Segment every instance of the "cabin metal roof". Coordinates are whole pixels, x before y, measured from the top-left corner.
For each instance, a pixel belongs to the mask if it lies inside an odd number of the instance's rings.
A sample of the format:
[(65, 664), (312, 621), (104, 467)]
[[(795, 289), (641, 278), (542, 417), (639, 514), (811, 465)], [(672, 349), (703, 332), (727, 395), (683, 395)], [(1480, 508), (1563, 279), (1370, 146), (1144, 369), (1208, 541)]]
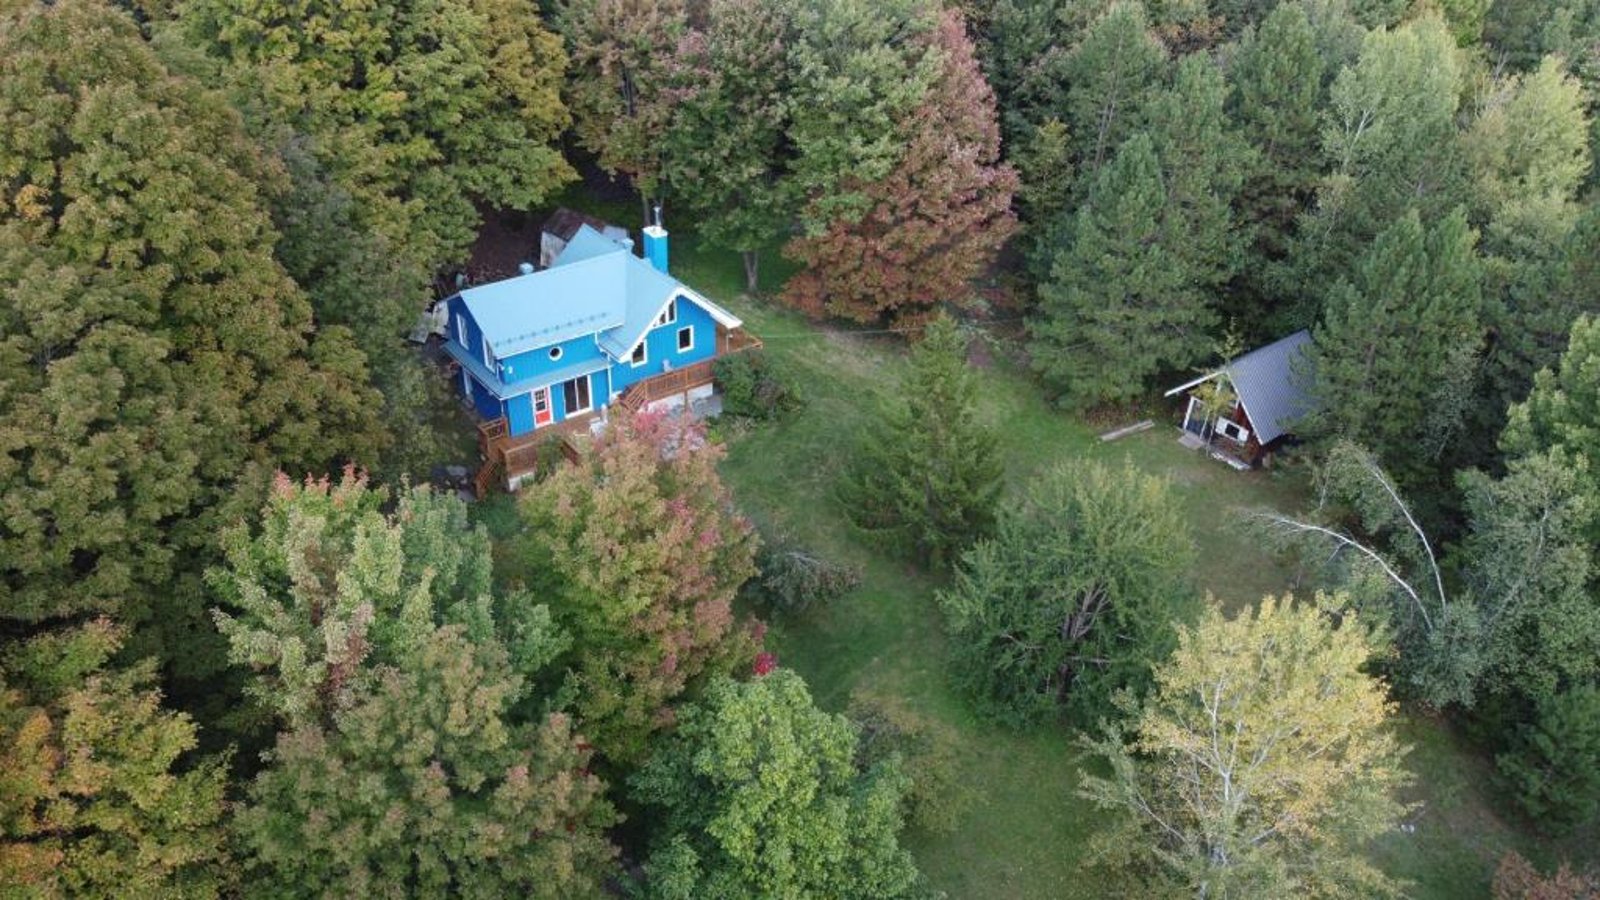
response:
[(1308, 330), (1302, 330), (1237, 357), (1221, 368), (1170, 390), (1166, 395), (1171, 396), (1219, 376), (1226, 376), (1239, 398), (1260, 442), (1266, 444), (1290, 432), (1296, 422), (1315, 409), (1315, 400), (1307, 390), (1306, 351), (1312, 339)]

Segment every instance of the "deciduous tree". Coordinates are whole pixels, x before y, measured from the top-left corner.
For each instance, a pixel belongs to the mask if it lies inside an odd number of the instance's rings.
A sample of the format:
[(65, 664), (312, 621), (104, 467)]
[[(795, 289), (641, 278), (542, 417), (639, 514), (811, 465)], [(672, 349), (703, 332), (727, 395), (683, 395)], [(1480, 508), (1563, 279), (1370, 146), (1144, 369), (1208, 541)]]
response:
[[(1462, 74), (1458, 48), (1439, 17), (1428, 16), (1391, 30), (1380, 29), (1367, 34), (1358, 60), (1335, 77), (1323, 131), (1323, 147), (1331, 172), (1318, 190), (1316, 206), (1302, 225), (1293, 251), (1300, 289), (1318, 300), (1343, 274), (1355, 268), (1363, 248), (1409, 209), (1417, 209), (1423, 222), (1433, 223), (1465, 200), (1468, 184), (1457, 123)], [(1308, 304), (1301, 315), (1308, 319), (1316, 309)]]
[(1152, 662), (1163, 657), (1172, 643), (1174, 621), (1183, 617), (1188, 593), (1184, 575), (1195, 556), (1194, 542), (1165, 482), (1126, 465), (1119, 469), (1086, 463), (1058, 468), (1031, 484), (1022, 503), (1002, 512), (995, 537), (978, 543), (962, 556), (953, 586), (938, 596), (949, 632), (953, 675), (985, 712), (1015, 723), (1035, 722), (1068, 711), (1076, 721), (1089, 724), (1113, 712), (1111, 700), (1116, 691), (1147, 687)]
[(904, 148), (900, 159), (884, 179), (859, 186), (871, 206), (862, 216), (833, 219), (822, 233), (797, 237), (784, 250), (807, 267), (785, 286), (784, 299), (812, 315), (828, 314), (863, 322), (921, 323), (942, 303), (962, 304), (970, 300), (973, 279), (982, 274), (1016, 225), (1010, 208), (1017, 181), (1014, 170), (999, 161), (1000, 143), (993, 95), (981, 74), (960, 13), (950, 9), (926, 39), (930, 46), (924, 53), (939, 60), (942, 68), (923, 98), (895, 126)]
[(635, 796), (659, 814), (660, 825), (645, 867), (647, 896), (680, 900), (703, 897), (765, 896), (890, 898), (909, 896), (918, 875), (910, 856), (898, 843), (907, 780), (893, 757), (862, 771), (856, 767), (857, 733), (846, 718), (816, 709), (800, 676), (780, 668), (746, 683), (720, 679), (712, 684), (701, 702), (685, 709), (680, 725), (632, 781)]
[(992, 530), (1002, 474), (994, 432), (976, 417), (976, 382), (966, 367), (965, 339), (952, 319), (940, 318), (927, 328), (922, 341), (911, 349), (911, 370), (896, 394), (899, 399), (884, 409), (882, 426), (868, 436), (847, 470), (842, 492), (847, 515), (857, 527), (878, 538), (904, 548), (934, 566), (947, 565), (968, 544)]
[[(556, 13), (558, 28), (565, 37), (572, 64), (567, 90), (578, 138), (607, 172), (628, 176), (646, 206), (660, 195), (663, 140), (670, 130), (676, 101), (669, 79), (673, 58), (689, 24), (683, 0), (563, 0)], [(528, 14), (537, 20), (537, 13), (530, 9)]]
[(151, 661), (120, 667), (110, 662), (122, 642), (122, 630), (100, 618), (80, 627), (46, 633), (9, 647), (0, 663), (0, 758), (5, 759), (0, 791), (0, 891), (9, 896), (46, 898), (148, 896), (217, 897), (232, 878), (224, 849), (225, 764), (217, 759), (183, 760), (196, 746), (196, 728), (186, 715), (163, 709)]
[(679, 42), (669, 80), (678, 92), (671, 126), (663, 137), (663, 181), (676, 203), (695, 215), (701, 234), (713, 244), (742, 254), (748, 293), (755, 294), (759, 287), (759, 251), (776, 239), (789, 224), (793, 210), (782, 179), (788, 163), (786, 141), (792, 78), (787, 52), (793, 38), (785, 6), (755, 0), (715, 0), (708, 6), (704, 28), (689, 31)]
[(628, 765), (645, 757), (651, 736), (671, 725), (676, 704), (685, 693), (711, 677), (747, 667), (756, 650), (754, 630), (736, 620), (731, 604), (741, 585), (755, 573), (756, 538), (750, 523), (735, 511), (715, 468), (721, 452), (697, 428), (659, 413), (616, 418), (580, 464), (563, 469), (528, 491), (520, 506), (527, 537), (520, 550), (529, 582), (549, 598), (557, 621), (574, 635), (569, 659), (576, 710), (599, 751), (615, 764)]
[(944, 68), (931, 37), (938, 24), (938, 6), (925, 0), (801, 0), (793, 5), (793, 42), (788, 46), (789, 65), (793, 76), (788, 137), (793, 153), (788, 189), (794, 194), (800, 227), (806, 235), (820, 235), (838, 220), (851, 221), (867, 213), (874, 204), (866, 189), (889, 177), (905, 156), (907, 116), (920, 105)]
[(1156, 880), (1208, 897), (1399, 895), (1398, 886), (1365, 858), (1364, 843), (1392, 828), (1406, 809), (1393, 794), (1411, 780), (1401, 764), (1405, 751), (1387, 728), (1393, 709), (1382, 684), (1362, 671), (1374, 647), (1363, 623), (1348, 615), (1336, 626), (1315, 606), (1268, 598), (1257, 608), (1227, 619), (1214, 607), (1196, 627), (1180, 629), (1178, 648), (1156, 671), (1154, 693), (1137, 708), (1126, 733), (1115, 730), (1088, 745), (1110, 763), (1110, 777), (1084, 776), (1083, 795), (1102, 808), (1126, 815), (1127, 825), (1100, 848), (1149, 866)]
[(216, 554), (219, 525), (259, 497), (263, 469), (323, 466), (344, 456), (369, 461), (380, 443), (364, 359), (342, 327), (314, 331), (308, 301), (271, 256), (275, 237), (257, 186), (267, 167), (222, 99), (166, 69), (125, 13), (95, 1), (13, 5), (0, 14), (0, 117), (14, 125), (0, 130), (0, 171), (8, 172), (0, 214), (0, 542), (0, 606), (6, 619), (30, 623), (103, 610), (131, 626), (130, 655), (156, 655), (182, 674), (211, 674), (220, 662), (220, 649), (207, 642), (198, 571)]
[(258, 530), (236, 529), (228, 538), (228, 563), (210, 577), (226, 608), (217, 615), (235, 660), (256, 672), (255, 697), (282, 728), (234, 823), (254, 876), (245, 887), (264, 896), (389, 895), (415, 892), (469, 896), (599, 897), (614, 853), (603, 832), (616, 821), (601, 783), (589, 770), (590, 750), (565, 713), (545, 711), (550, 699), (529, 692), (530, 681), (566, 644), (545, 610), (523, 594), (491, 592), (488, 537), (468, 524), (463, 502), (422, 489), (405, 491), (391, 514), (382, 511), (387, 497), (349, 472), (339, 482), (279, 480)]

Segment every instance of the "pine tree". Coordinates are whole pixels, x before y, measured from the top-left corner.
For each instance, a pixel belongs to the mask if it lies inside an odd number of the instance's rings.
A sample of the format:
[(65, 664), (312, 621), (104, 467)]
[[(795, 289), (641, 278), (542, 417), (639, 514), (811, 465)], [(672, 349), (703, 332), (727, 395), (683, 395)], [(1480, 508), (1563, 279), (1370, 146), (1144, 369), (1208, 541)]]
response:
[(669, 77), (676, 99), (672, 124), (663, 138), (663, 181), (675, 200), (695, 215), (701, 235), (715, 245), (741, 253), (744, 262), (747, 292), (754, 294), (759, 288), (758, 252), (781, 234), (792, 212), (781, 177), (787, 164), (785, 139), (792, 75), (788, 68), (789, 23), (784, 8), (758, 0), (712, 0), (703, 29), (690, 31), (679, 43)]
[(196, 728), (186, 715), (163, 709), (150, 661), (123, 668), (110, 662), (122, 643), (122, 630), (99, 618), (79, 627), (44, 634), (10, 646), (0, 661), (0, 755), (5, 761), (0, 797), (0, 894), (39, 898), (154, 896), (203, 898), (219, 896), (232, 877), (224, 849), (223, 815), (226, 768), (222, 760), (179, 761), (196, 748)]
[(1021, 503), (1002, 511), (995, 537), (979, 542), (962, 555), (953, 586), (938, 597), (950, 635), (951, 673), (984, 711), (1009, 722), (1032, 723), (1067, 712), (1077, 722), (1091, 724), (1115, 711), (1110, 700), (1119, 690), (1147, 688), (1152, 662), (1170, 650), (1174, 620), (1181, 617), (1188, 592), (1183, 580), (1195, 553), (1195, 545), (1164, 480), (1142, 474), (1129, 463), (1117, 470), (1094, 462), (1056, 468), (1030, 484)]
[(1154, 97), (1165, 75), (1166, 52), (1151, 35), (1144, 6), (1135, 0), (1116, 0), (1089, 29), (1063, 66), (1064, 82), (1069, 85), (1065, 98), (1066, 122), (1078, 145), (1079, 169), (1086, 174), (1093, 173), (1112, 160), (1121, 145), (1144, 124), (1145, 107)]
[(1369, 447), (1402, 482), (1421, 476), (1446, 448), (1463, 422), (1483, 338), (1481, 327), (1481, 272), (1474, 250), (1475, 238), (1460, 210), (1426, 231), (1414, 210), (1383, 231), (1360, 262), (1355, 279), (1336, 288), (1321, 325), (1314, 331), (1315, 345), (1308, 377), (1320, 408), (1307, 432), (1344, 435)]
[(921, 323), (941, 304), (968, 302), (974, 278), (982, 274), (1016, 226), (1009, 206), (1018, 181), (1012, 168), (999, 162), (1000, 145), (993, 94), (983, 79), (959, 12), (945, 12), (926, 52), (942, 61), (942, 70), (922, 100), (896, 127), (904, 144), (903, 156), (886, 178), (860, 187), (872, 208), (859, 218), (836, 218), (823, 233), (798, 237), (785, 248), (785, 255), (807, 266), (785, 286), (784, 300), (813, 315), (828, 314), (862, 322)]
[(1220, 68), (1205, 54), (1190, 54), (1178, 64), (1172, 87), (1152, 102), (1149, 115), (1150, 131), (1162, 169), (1166, 195), (1165, 230), (1168, 235), (1183, 235), (1183, 239), (1170, 241), (1171, 249), (1180, 256), (1193, 286), (1212, 298), (1238, 269), (1247, 237), (1232, 213), (1244, 176), (1252, 161), (1252, 151), (1224, 114), (1228, 88)]
[(910, 855), (898, 845), (903, 795), (909, 786), (896, 755), (859, 772), (855, 764), (858, 736), (848, 719), (816, 709), (801, 677), (783, 668), (743, 683), (720, 679), (711, 685), (701, 702), (685, 710), (681, 724), (632, 781), (633, 795), (660, 816), (653, 849), (645, 864), (646, 896), (663, 900), (756, 896), (889, 898), (912, 896), (917, 874)]
[(966, 366), (965, 339), (952, 319), (940, 318), (928, 326), (921, 342), (911, 349), (911, 370), (896, 393), (900, 399), (884, 410), (882, 427), (868, 438), (852, 461), (841, 493), (849, 517), (856, 526), (876, 537), (904, 548), (929, 565), (940, 567), (952, 562), (961, 549), (992, 530), (1002, 474), (994, 432), (976, 418), (976, 382)]
[(198, 572), (216, 553), (219, 525), (261, 495), (263, 466), (316, 467), (344, 457), (370, 461), (380, 442), (364, 359), (343, 328), (312, 329), (311, 307), (271, 255), (275, 237), (256, 187), (267, 167), (221, 99), (165, 68), (127, 15), (99, 3), (71, 0), (59, 4), (18, 6), (0, 15), (0, 119), (0, 167), (11, 174), (0, 218), (0, 461), (0, 607), (14, 624), (106, 611), (130, 627), (130, 656), (157, 656), (181, 675), (209, 675), (220, 661), (204, 620)]
[[(1540, 371), (1526, 400), (1508, 409), (1506, 427), (1501, 438), (1501, 450), (1514, 459), (1557, 450), (1568, 458), (1583, 461), (1588, 495), (1600, 498), (1600, 318), (1585, 315), (1572, 325), (1569, 343), (1557, 366)], [(1600, 522), (1589, 535), (1595, 540), (1600, 540)]]
[(1177, 651), (1156, 670), (1154, 692), (1137, 708), (1126, 734), (1114, 729), (1088, 746), (1110, 762), (1111, 776), (1084, 776), (1082, 794), (1102, 809), (1122, 813), (1127, 819), (1097, 842), (1101, 861), (1123, 860), (1152, 874), (1148, 893), (1164, 888), (1204, 896), (1398, 896), (1397, 885), (1365, 859), (1365, 842), (1392, 829), (1406, 809), (1393, 795), (1411, 780), (1400, 763), (1405, 753), (1387, 727), (1394, 708), (1381, 683), (1362, 672), (1374, 648), (1363, 624), (1348, 616), (1336, 627), (1314, 606), (1270, 599), (1230, 620), (1214, 607), (1195, 628), (1181, 628)]
[(735, 619), (732, 603), (741, 585), (753, 575), (756, 538), (750, 523), (735, 511), (715, 468), (721, 452), (696, 428), (660, 414), (643, 414), (614, 421), (580, 465), (565, 468), (527, 492), (520, 506), (526, 537), (517, 551), (528, 579), (550, 602), (556, 621), (571, 632), (575, 642), (568, 658), (576, 709), (598, 751), (613, 764), (627, 766), (645, 757), (652, 736), (671, 725), (678, 700), (713, 676), (748, 666), (755, 653), (755, 633)]
[(1050, 279), (1039, 287), (1039, 311), (1029, 327), (1034, 368), (1063, 405), (1081, 407), (1130, 399), (1142, 393), (1144, 381), (1163, 367), (1182, 368), (1205, 352), (1204, 332), (1213, 319), (1185, 251), (1177, 245), (1189, 236), (1169, 230), (1167, 193), (1155, 147), (1146, 133), (1131, 139), (1099, 174), (1087, 204), (1077, 212), (1065, 244), (1056, 251)]
[[(1256, 152), (1247, 169), (1239, 200), (1242, 219), (1253, 228), (1252, 262), (1241, 273), (1254, 289), (1256, 303), (1270, 291), (1264, 281), (1271, 265), (1286, 258), (1298, 219), (1308, 206), (1321, 173), (1319, 114), (1326, 98), (1326, 65), (1310, 19), (1302, 3), (1282, 3), (1272, 10), (1257, 30), (1245, 33), (1229, 71), (1234, 91), (1229, 109), (1240, 130)], [(1258, 317), (1240, 316), (1246, 322)]]

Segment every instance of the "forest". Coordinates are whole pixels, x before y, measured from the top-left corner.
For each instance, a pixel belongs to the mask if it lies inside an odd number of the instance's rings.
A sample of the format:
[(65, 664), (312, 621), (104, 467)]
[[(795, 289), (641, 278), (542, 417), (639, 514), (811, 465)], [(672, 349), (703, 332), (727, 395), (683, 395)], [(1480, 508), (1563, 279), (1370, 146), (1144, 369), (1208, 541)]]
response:
[[(1600, 0), (0, 0), (0, 897), (535, 897), (539, 898), (1392, 897), (1600, 899), (1600, 169)], [(558, 207), (673, 231), (674, 275), (740, 315), (765, 346), (715, 362), (722, 414), (712, 420), (621, 411), (572, 459), (483, 499), (438, 483), (443, 466), (475, 464), (477, 424), (438, 364), (406, 339), (426, 309), (471, 277), (493, 228), (535, 222)], [(1304, 329), (1307, 410), (1269, 466), (1238, 472), (1178, 445), (1172, 387)]]

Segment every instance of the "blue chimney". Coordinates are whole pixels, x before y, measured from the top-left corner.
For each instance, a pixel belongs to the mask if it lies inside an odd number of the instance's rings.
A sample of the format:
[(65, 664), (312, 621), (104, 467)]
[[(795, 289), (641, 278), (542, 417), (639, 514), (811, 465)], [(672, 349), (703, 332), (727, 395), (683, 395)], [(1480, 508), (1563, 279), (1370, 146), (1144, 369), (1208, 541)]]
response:
[(664, 274), (669, 274), (668, 253), (668, 233), (661, 224), (661, 208), (657, 204), (654, 208), (655, 223), (642, 229), (644, 255), (653, 267)]

